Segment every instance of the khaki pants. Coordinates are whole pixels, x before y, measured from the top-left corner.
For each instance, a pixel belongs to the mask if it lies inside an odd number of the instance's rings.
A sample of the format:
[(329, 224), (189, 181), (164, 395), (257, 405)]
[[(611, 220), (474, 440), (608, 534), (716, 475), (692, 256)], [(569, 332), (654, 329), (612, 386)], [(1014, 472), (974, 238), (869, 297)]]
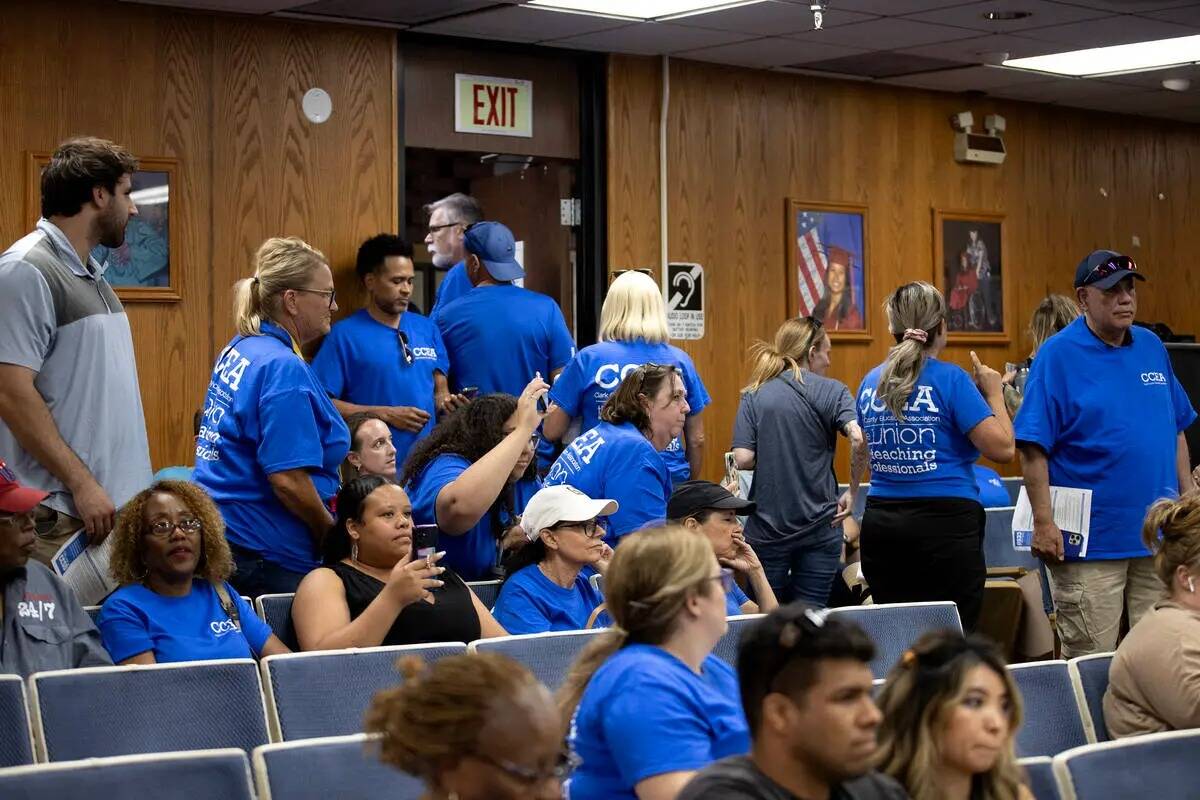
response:
[(1116, 650), (1123, 611), (1127, 611), (1130, 627), (1136, 624), (1164, 594), (1164, 588), (1153, 568), (1153, 559), (1146, 557), (1133, 559), (1047, 563), (1049, 582), (1056, 609), (1058, 630), (1064, 659)]
[(34, 511), (35, 531), (35, 546), (33, 556), (36, 560), (49, 567), (53, 557), (66, 541), (83, 527), (82, 521), (67, 514), (40, 504)]

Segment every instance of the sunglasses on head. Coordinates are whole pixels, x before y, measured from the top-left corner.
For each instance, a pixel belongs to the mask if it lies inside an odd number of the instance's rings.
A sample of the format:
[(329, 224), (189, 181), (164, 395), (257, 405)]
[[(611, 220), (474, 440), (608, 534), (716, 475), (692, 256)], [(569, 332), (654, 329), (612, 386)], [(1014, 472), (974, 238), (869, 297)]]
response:
[(1128, 271), (1136, 273), (1138, 269), (1135, 262), (1129, 256), (1117, 256), (1102, 263), (1093, 268), (1083, 280), (1082, 285), (1086, 286), (1108, 277), (1120, 271)]

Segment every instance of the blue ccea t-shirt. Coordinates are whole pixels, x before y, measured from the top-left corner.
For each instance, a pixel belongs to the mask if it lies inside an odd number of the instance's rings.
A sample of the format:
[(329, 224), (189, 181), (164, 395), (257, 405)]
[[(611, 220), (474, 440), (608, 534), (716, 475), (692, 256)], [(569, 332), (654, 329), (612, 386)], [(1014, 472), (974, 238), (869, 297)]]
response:
[(406, 362), (397, 329), (378, 322), (364, 308), (334, 325), (312, 363), (312, 369), (329, 394), (337, 399), (364, 406), (404, 406), (421, 408), (431, 416), (419, 434), (391, 428), (398, 472), (412, 446), (432, 431), (436, 421), (436, 409), (434, 401), (434, 374), (450, 372), (445, 346), (437, 329), (429, 319), (412, 311), (403, 312), (398, 329), (406, 335), (413, 360), (411, 365)]
[(197, 439), (194, 480), (209, 492), (224, 517), (228, 541), (290, 571), (305, 573), (319, 565), (316, 550), (307, 525), (279, 502), (268, 480), (268, 475), (299, 468), (307, 471), (321, 500), (328, 504), (339, 488), (338, 469), (349, 449), (349, 430), (309, 366), (293, 349), (289, 333), (271, 322), (262, 322), (262, 335), (235, 337), (218, 358), (205, 399), (201, 431)]
[[(493, 525), (493, 511), (486, 512), (475, 526), (462, 535), (454, 536), (443, 533), (439, 534), (438, 547), (446, 553), (441, 565), (451, 569), (465, 581), (494, 579), (493, 569), (498, 561), (498, 539), (514, 520), (505, 510), (498, 513), (499, 529)], [(443, 488), (455, 480), (472, 465), (469, 460), (456, 454), (443, 454), (433, 458), (406, 488), (413, 506), (413, 519), (415, 524), (440, 524), (436, 517), (436, 500)], [(529, 500), (541, 487), (537, 479), (520, 479), (512, 485), (513, 513), (519, 517)]]
[[(549, 579), (535, 563), (519, 570), (507, 578), (502, 586), (493, 610), (494, 617), (510, 635), (585, 629), (589, 618), (595, 609), (604, 602), (602, 597), (592, 586), (588, 578), (596, 572), (589, 566), (580, 571), (572, 588), (563, 588)], [(606, 613), (602, 611), (593, 627), (606, 627), (611, 623)]]
[(1140, 535), (1146, 510), (1156, 499), (1178, 496), (1177, 438), (1196, 418), (1196, 413), (1174, 373), (1166, 348), (1152, 332), (1134, 326), (1125, 345), (1113, 348), (1094, 335), (1081, 316), (1039, 348), (1026, 384), (1022, 405), (1014, 422), (1016, 440), (1038, 446), (1047, 454), (1050, 486), (1093, 489), (1087, 560), (1119, 559), (1148, 556)]
[(103, 643), (115, 663), (149, 651), (161, 663), (249, 657), (260, 654), (273, 631), (260, 619), (246, 601), (227, 583), (226, 588), (238, 611), (240, 631), (221, 606), (220, 598), (209, 581), (194, 578), (190, 593), (182, 598), (160, 595), (139, 584), (125, 586), (113, 593), (103, 605), (97, 621)]
[(979, 493), (979, 501), (985, 508), (1006, 507), (1014, 505), (1010, 495), (999, 474), (994, 470), (983, 465), (975, 464), (973, 469)]
[(869, 496), (896, 499), (929, 497), (979, 499), (973, 466), (980, 454), (969, 439), (968, 433), (993, 413), (966, 372), (958, 366), (927, 357), (906, 407), (905, 420), (902, 424), (875, 394), (882, 366), (874, 368), (864, 379), (858, 391), (857, 415), (870, 449), (871, 482)]
[[(598, 424), (600, 410), (625, 376), (644, 364), (674, 365), (679, 368), (690, 408), (689, 416), (699, 414), (710, 402), (710, 397), (690, 357), (680, 349), (665, 343), (649, 344), (643, 340), (603, 342), (583, 348), (567, 366), (555, 382), (549, 398), (570, 416), (581, 418), (581, 431), (589, 430)], [(662, 453), (676, 484), (690, 478), (690, 468), (682, 438), (676, 437)]]
[(450, 382), (456, 392), (465, 387), (478, 387), (480, 395), (502, 392), (518, 396), (538, 371), (548, 383), (553, 372), (565, 366), (574, 354), (574, 343), (558, 306), (550, 297), (509, 284), (478, 286), (455, 301), (439, 306), (434, 319), (446, 345), (451, 367)]
[(750, 740), (734, 669), (712, 654), (704, 660), (701, 674), (696, 674), (685, 663), (658, 646), (631, 643), (610, 656), (590, 680), (573, 717), (569, 735), (569, 746), (582, 762), (567, 785), (565, 795), (572, 800), (636, 800), (635, 785), (646, 779), (669, 772), (698, 770), (719, 759), (748, 752)]
[(601, 421), (596, 427), (578, 436), (552, 465), (545, 479), (546, 485), (569, 484), (590, 497), (617, 500), (619, 511), (606, 518), (607, 533), (606, 542), (614, 547), (621, 537), (653, 522), (665, 520), (667, 504), (672, 488), (670, 473), (664, 460), (645, 436), (631, 423), (616, 425)]
[(448, 270), (445, 276), (437, 288), (434, 305), (429, 314), (430, 319), (438, 312), (439, 308), (450, 303), (469, 292), (474, 288), (469, 279), (465, 262), (460, 261)]

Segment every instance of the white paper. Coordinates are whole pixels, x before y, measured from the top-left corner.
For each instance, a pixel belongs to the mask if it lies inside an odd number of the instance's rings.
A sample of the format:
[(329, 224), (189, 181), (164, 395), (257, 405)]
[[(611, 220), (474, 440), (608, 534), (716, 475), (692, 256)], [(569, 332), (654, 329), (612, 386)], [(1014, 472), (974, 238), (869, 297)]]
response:
[[(1092, 490), (1069, 487), (1050, 486), (1053, 520), (1063, 534), (1065, 555), (1072, 557), (1086, 558), (1090, 529)], [(1033, 524), (1033, 513), (1026, 489), (1022, 485), (1014, 512), (1012, 527), (1014, 550), (1031, 551)]]
[(108, 568), (112, 537), (107, 537), (99, 547), (88, 547), (86, 531), (81, 529), (57, 551), (52, 560), (52, 568), (73, 589), (81, 605), (97, 605), (118, 586), (108, 574)]

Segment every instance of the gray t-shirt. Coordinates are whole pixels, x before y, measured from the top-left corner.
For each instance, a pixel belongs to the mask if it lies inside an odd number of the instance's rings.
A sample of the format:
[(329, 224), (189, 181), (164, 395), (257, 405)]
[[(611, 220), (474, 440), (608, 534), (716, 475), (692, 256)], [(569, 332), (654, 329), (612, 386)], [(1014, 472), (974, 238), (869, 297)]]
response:
[(745, 536), (754, 545), (785, 544), (809, 538), (819, 540), (839, 535), (829, 524), (836, 511), (838, 488), (833, 466), (837, 437), (846, 424), (856, 420), (854, 403), (846, 384), (805, 371), (801, 385), (788, 370), (752, 392), (743, 393), (734, 427), (733, 447), (750, 449), (756, 452), (756, 467), (749, 499), (757, 503), (757, 510), (747, 520)]
[[(718, 761), (700, 771), (684, 788), (676, 800), (801, 800), (762, 773), (748, 756), (735, 756)], [(873, 772), (831, 788), (830, 800), (908, 800), (909, 795), (897, 781), (879, 773)]]
[[(41, 394), (64, 441), (77, 454), (118, 508), (150, 483), (152, 476), (144, 417), (129, 322), (123, 306), (93, 259), (85, 266), (61, 230), (43, 218), (35, 230), (0, 255), (0, 363), (23, 366), (35, 372), (34, 386)], [(8, 426), (0, 420), (0, 453), (23, 484), (52, 492), (45, 504), (57, 510), (78, 517), (75, 505), (65, 486), (29, 453), (22, 449)]]

